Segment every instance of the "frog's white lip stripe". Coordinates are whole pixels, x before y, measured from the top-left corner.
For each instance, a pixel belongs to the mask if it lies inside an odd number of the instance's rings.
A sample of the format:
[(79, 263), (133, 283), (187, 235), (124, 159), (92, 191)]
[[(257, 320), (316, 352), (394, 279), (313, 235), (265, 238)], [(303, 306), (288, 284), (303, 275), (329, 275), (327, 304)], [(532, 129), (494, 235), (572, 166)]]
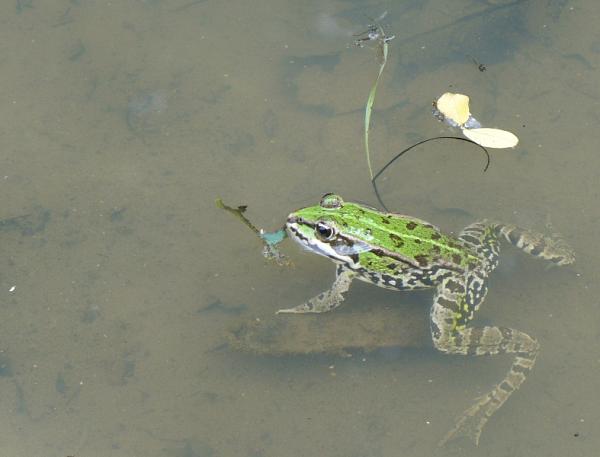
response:
[(293, 219), (287, 219), (286, 228), (291, 238), (301, 245), (303, 248), (320, 255), (328, 257), (335, 261), (340, 261), (345, 263), (351, 267), (357, 267), (360, 265), (349, 256), (340, 255), (340, 253), (335, 251), (330, 244), (322, 242), (315, 238), (314, 239), (310, 239), (304, 236), (299, 229), (299, 225)]

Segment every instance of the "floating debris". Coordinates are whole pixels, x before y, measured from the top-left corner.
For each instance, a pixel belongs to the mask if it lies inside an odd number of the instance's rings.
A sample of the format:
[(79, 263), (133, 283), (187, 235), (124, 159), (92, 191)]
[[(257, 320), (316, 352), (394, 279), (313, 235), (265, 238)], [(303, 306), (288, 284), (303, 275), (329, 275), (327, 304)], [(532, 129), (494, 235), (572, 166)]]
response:
[(468, 95), (446, 92), (435, 102), (435, 106), (440, 114), (437, 117), (454, 127), (458, 127), (462, 128), (467, 122), (471, 116), (469, 109), (469, 99)]
[(516, 135), (508, 131), (492, 128), (483, 128), (478, 120), (474, 118), (470, 112), (469, 103), (470, 99), (467, 95), (447, 92), (442, 95), (433, 104), (434, 108), (433, 113), (436, 118), (453, 127), (460, 128), (463, 134), (472, 141), (484, 147), (495, 148), (499, 149), (515, 147), (519, 141)]
[(280, 253), (276, 246), (287, 237), (287, 233), (285, 231), (285, 227), (274, 232), (267, 232), (254, 226), (244, 214), (247, 209), (247, 205), (242, 205), (234, 208), (227, 205), (218, 197), (215, 202), (217, 207), (230, 213), (239, 219), (257, 235), (263, 244), (263, 256), (269, 260), (276, 262), (279, 266), (291, 266), (292, 264), (290, 260), (284, 255)]
[(500, 149), (507, 148), (511, 148), (517, 145), (519, 141), (517, 137), (511, 132), (499, 129), (489, 128), (484, 128), (468, 129), (466, 128), (461, 131), (469, 139), (485, 147)]

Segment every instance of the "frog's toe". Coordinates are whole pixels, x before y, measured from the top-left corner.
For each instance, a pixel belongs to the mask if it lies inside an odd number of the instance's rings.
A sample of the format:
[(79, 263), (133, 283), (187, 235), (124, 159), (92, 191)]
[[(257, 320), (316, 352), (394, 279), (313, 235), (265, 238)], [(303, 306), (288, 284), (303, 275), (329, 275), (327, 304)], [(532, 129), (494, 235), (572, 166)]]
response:
[(288, 308), (290, 309), (281, 309), (277, 310), (275, 314), (280, 314), (293, 313), (297, 312), (292, 308)]
[(484, 395), (476, 399), (476, 403), (469, 408), (457, 419), (456, 424), (453, 429), (449, 431), (439, 443), (440, 447), (448, 442), (460, 438), (466, 438), (471, 441), (475, 446), (479, 446), (479, 438), (484, 427), (491, 415), (487, 411), (486, 406), (490, 404), (490, 395)]
[(305, 303), (292, 308), (283, 309), (279, 309), (276, 313), (277, 314), (285, 314), (289, 313), (293, 314), (295, 313), (297, 314), (314, 312), (313, 307), (308, 304), (309, 303)]
[(476, 446), (478, 446), (481, 433), (484, 426), (487, 421), (487, 417), (478, 415), (470, 415), (466, 412), (456, 423), (455, 427), (448, 432), (443, 439), (439, 443), (439, 447), (443, 446), (450, 441), (461, 438), (465, 438), (472, 442)]

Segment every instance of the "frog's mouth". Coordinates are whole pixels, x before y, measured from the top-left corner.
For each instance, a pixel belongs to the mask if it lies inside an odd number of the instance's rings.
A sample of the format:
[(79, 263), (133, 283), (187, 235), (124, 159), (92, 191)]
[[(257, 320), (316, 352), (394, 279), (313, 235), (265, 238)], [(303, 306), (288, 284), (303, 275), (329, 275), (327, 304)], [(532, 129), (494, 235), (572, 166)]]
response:
[(304, 248), (312, 251), (316, 251), (315, 247), (317, 243), (311, 243), (311, 241), (307, 235), (302, 233), (302, 228), (306, 228), (309, 230), (314, 230), (314, 225), (294, 215), (290, 215), (287, 220), (285, 226), (289, 237), (298, 243)]
[(322, 241), (313, 236), (308, 236), (305, 232), (310, 232), (314, 233), (315, 224), (294, 215), (290, 215), (286, 222), (286, 229), (290, 238), (297, 242), (304, 249), (314, 253), (334, 259), (337, 259), (338, 257), (328, 243)]

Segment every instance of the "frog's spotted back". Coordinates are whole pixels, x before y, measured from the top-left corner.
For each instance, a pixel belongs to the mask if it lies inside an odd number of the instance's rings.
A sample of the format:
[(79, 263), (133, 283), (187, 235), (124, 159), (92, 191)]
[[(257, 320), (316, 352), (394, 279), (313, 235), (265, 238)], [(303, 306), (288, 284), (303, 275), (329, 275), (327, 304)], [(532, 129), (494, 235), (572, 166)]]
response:
[[(383, 253), (374, 256), (396, 259), (396, 265), (425, 269), (434, 265), (462, 271), (480, 260), (456, 239), (440, 232), (438, 228), (427, 222), (413, 217), (383, 212), (357, 203), (345, 202), (336, 194), (326, 194), (318, 205), (299, 209), (288, 216), (287, 227), (290, 237), (320, 254), (329, 252), (328, 256), (333, 260), (347, 263), (348, 246), (360, 246), (361, 250), (355, 249), (355, 254), (365, 253), (362, 259), (356, 259), (355, 264), (369, 262), (371, 270), (375, 270), (380, 273), (390, 273), (389, 262), (385, 263), (377, 262), (372, 255), (376, 250)], [(342, 255), (335, 256), (335, 251)]]

